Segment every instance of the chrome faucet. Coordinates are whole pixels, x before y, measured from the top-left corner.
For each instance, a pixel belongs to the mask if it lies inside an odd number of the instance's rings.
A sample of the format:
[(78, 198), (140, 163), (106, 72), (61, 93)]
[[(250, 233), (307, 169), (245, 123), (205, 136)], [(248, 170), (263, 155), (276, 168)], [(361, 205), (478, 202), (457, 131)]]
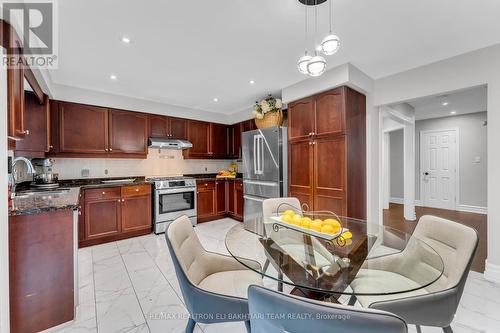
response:
[(25, 163), (27, 167), (28, 171), (27, 169), (28, 174), (32, 175), (36, 172), (35, 171), (34, 167), (30, 160), (24, 157), (16, 157), (12, 162), (11, 169), (12, 167), (12, 172), (13, 182), (11, 192), (11, 198), (15, 197), (17, 181), (18, 181), (17, 176), (18, 173), (15, 167), (16, 164), (21, 161)]

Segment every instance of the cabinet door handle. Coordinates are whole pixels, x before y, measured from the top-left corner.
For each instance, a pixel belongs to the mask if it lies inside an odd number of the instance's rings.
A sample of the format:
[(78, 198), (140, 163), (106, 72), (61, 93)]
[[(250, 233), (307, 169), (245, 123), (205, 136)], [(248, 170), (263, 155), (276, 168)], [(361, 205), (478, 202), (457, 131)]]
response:
[(102, 194), (103, 195), (107, 194), (103, 191)]
[(121, 202), (121, 200), (119, 199), (116, 201)]
[(30, 135), (30, 131), (28, 130), (26, 130), (22, 132), (26, 135)]
[(124, 201), (125, 203), (125, 199), (121, 199), (122, 204)]
[(108, 152), (108, 148), (105, 148), (105, 151)]
[(109, 151), (113, 151), (113, 149), (111, 148), (109, 148)]
[(137, 188), (136, 187), (135, 192), (139, 192), (139, 188)]

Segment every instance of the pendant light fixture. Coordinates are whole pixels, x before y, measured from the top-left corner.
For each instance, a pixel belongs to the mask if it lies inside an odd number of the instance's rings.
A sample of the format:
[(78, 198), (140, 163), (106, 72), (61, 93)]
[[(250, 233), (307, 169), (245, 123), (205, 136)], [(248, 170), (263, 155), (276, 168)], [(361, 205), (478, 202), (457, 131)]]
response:
[[(308, 53), (307, 48), (306, 48), (304, 56), (303, 56), (298, 60), (297, 65), (299, 72), (303, 74), (308, 74), (307, 66), (309, 62), (312, 58)], [(307, 31), (308, 27), (308, 18), (307, 5), (305, 5), (305, 45), (307, 45), (308, 35)]]
[(335, 54), (338, 50), (340, 46), (340, 38), (336, 35), (332, 33), (332, 19), (333, 15), (332, 10), (333, 5), (332, 4), (333, 0), (329, 0), (329, 9), (330, 13), (329, 20), (329, 35), (326, 36), (322, 41), (320, 45), (321, 49), (322, 52), (326, 55), (331, 55)]
[[(326, 60), (321, 56), (317, 53), (318, 48), (316, 46), (315, 51), (315, 56), (311, 58), (309, 62), (307, 64), (307, 71), (310, 76), (315, 77), (321, 76), (325, 71), (326, 69)], [(317, 11), (317, 0), (315, 0), (315, 38), (317, 35), (317, 28), (318, 24)]]

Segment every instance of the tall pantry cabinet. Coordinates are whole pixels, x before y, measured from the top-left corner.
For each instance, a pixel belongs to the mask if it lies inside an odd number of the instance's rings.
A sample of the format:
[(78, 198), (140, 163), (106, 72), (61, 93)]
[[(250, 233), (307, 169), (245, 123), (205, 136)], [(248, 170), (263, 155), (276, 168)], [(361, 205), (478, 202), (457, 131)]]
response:
[(332, 211), (338, 215), (364, 219), (366, 214), (366, 96), (348, 87), (344, 86), (290, 103), (288, 109), (289, 127), (288, 131), (289, 141), (288, 147), (289, 151), (289, 196), (298, 198), (305, 209), (317, 211), (322, 210)]

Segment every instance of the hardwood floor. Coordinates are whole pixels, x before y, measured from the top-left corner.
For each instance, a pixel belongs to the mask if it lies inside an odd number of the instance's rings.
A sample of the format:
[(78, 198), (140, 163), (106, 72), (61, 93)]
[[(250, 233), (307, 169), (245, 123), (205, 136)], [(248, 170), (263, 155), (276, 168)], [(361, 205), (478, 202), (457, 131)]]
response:
[(403, 209), (403, 205), (390, 203), (390, 208), (383, 212), (384, 225), (386, 225), (412, 234), (419, 218), (424, 215), (433, 215), (455, 221), (475, 228), (479, 234), (479, 245), (471, 269), (474, 271), (484, 273), (486, 254), (487, 256), (487, 215), (440, 209), (424, 207), (416, 207), (417, 221), (409, 221), (404, 219)]

